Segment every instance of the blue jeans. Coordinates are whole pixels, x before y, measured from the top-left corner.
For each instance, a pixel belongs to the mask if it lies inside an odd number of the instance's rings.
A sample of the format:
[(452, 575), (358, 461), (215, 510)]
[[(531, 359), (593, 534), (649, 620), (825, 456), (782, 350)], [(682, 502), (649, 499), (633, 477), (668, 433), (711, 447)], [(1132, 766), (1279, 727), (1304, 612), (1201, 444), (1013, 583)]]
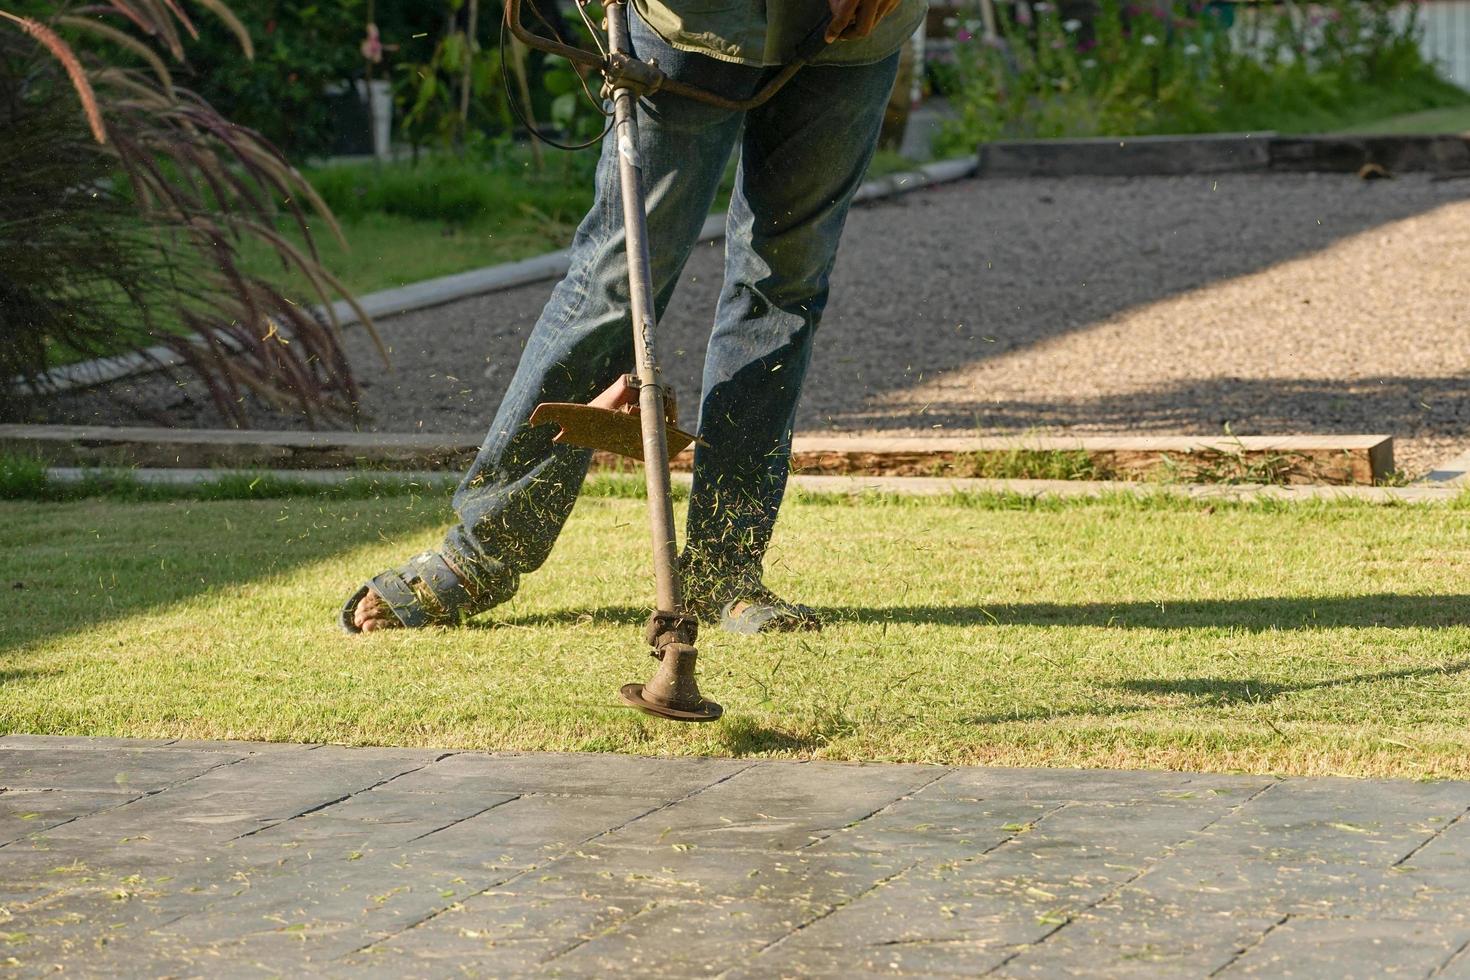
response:
[[(656, 307), (660, 319), (715, 198), (731, 149), (740, 141), (739, 169), (727, 219), (725, 278), (706, 355), (698, 432), (708, 446), (696, 449), (685, 553), (729, 574), (758, 573), (785, 488), (795, 413), (846, 215), (873, 154), (899, 57), (895, 55), (873, 65), (803, 68), (766, 106), (741, 114), (661, 93), (640, 101), (638, 118)], [(542, 565), (572, 509), (589, 465), (590, 451), (552, 442), (557, 426), (527, 424), (533, 408), (543, 401), (586, 402), (633, 368), (633, 347), (616, 148), (611, 137), (602, 143), (594, 206), (575, 233), (569, 273), (555, 288), (527, 343), (485, 442), (452, 501), (460, 521), (447, 535), (443, 553), (489, 600), (502, 601), (514, 590), (518, 576)], [(630, 12), (634, 49), (640, 58), (654, 57), (668, 75), (732, 96), (749, 96), (762, 78), (762, 70), (672, 49)]]

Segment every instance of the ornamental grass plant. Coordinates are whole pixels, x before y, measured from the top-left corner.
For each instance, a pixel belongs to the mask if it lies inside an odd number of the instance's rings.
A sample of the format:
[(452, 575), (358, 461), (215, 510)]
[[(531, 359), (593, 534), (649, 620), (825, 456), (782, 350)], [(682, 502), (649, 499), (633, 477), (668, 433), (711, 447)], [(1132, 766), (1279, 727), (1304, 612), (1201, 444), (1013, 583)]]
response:
[[(204, 100), (179, 85), (169, 64), (182, 65), (196, 26), (177, 4), (121, 0), (91, 5), (0, 1), (0, 220), (0, 382), (19, 376), (44, 393), (49, 383), (46, 369), (59, 360), (165, 347), (205, 383), (224, 416), (240, 420), (239, 403), (248, 393), (300, 412), (312, 421), (342, 421), (356, 414), (357, 393), (330, 301), (347, 293), (318, 260), (315, 238), (323, 226), (340, 235), (330, 212), (310, 184), (264, 137), (223, 117)], [(241, 247), (255, 242), (309, 288), (290, 295), (241, 266)], [(251, 54), (251, 38), (220, 0), (200, 1), (202, 10), (236, 29), (243, 52)], [(20, 398), (0, 401), (0, 415), (22, 411)], [(297, 235), (288, 238), (276, 225), (289, 220)], [(319, 301), (322, 314), (305, 304)]]

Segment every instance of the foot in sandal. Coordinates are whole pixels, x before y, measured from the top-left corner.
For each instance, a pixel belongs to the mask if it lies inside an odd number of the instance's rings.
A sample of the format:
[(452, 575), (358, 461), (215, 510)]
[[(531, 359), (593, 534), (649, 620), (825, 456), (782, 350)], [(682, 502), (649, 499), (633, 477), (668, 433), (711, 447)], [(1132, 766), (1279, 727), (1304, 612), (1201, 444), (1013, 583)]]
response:
[(364, 633), (390, 628), (417, 628), (436, 625), (458, 625), (466, 618), (509, 599), (517, 589), (519, 576), (512, 570), (498, 565), (489, 573), (472, 578), (456, 569), (440, 553), (426, 552), (412, 558), (402, 566), (381, 573), (362, 585), (344, 604), (339, 615), (339, 624), (348, 633)]

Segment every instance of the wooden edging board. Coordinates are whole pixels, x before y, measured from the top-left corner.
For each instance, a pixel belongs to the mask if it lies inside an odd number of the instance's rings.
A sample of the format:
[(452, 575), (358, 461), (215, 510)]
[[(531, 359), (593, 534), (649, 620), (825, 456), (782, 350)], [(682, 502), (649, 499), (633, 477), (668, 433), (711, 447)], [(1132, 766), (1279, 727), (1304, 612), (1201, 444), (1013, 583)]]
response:
[[(807, 475), (971, 478), (1058, 469), (1081, 479), (1133, 480), (1167, 478), (1174, 482), (1376, 485), (1393, 473), (1393, 439), (1380, 435), (1215, 437), (1020, 437), (797, 436), (792, 445), (793, 470)], [(466, 434), (216, 430), (120, 427), (0, 425), (0, 453), (39, 458), (54, 466), (274, 469), (364, 468), (403, 471), (434, 470), (463, 472), (480, 448), (480, 436)], [(599, 453), (594, 462), (600, 468), (632, 468), (631, 462)], [(673, 461), (676, 469), (687, 470), (693, 458), (687, 453)]]

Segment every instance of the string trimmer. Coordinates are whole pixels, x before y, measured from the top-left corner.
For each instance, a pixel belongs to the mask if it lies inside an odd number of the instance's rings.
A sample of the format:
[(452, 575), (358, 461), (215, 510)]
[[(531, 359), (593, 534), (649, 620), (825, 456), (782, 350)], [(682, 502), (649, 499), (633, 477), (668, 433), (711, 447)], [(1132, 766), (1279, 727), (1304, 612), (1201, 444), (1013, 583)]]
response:
[(644, 462), (656, 584), (656, 605), (645, 632), (658, 666), (647, 684), (625, 684), (619, 692), (623, 701), (648, 713), (678, 721), (713, 721), (721, 716), (723, 707), (701, 695), (695, 674), (697, 621), (687, 613), (677, 566), (677, 548), (671, 492), (670, 456), (687, 448), (696, 437), (678, 428), (673, 391), (662, 382), (657, 357), (655, 312), (636, 114), (636, 99), (657, 92), (688, 98), (731, 110), (746, 111), (764, 104), (805, 64), (825, 47), (826, 19), (799, 46), (794, 60), (772, 73), (753, 97), (740, 101), (667, 77), (653, 61), (643, 62), (632, 55), (626, 0), (614, 0), (605, 4), (606, 55), (536, 35), (521, 25), (521, 0), (507, 0), (506, 24), (516, 38), (528, 46), (597, 71), (604, 79), (603, 93), (614, 104), (610, 133), (616, 141), (626, 239), (635, 361), (634, 370), (589, 404), (545, 403), (535, 409), (530, 422), (559, 424), (558, 442), (629, 457)]

